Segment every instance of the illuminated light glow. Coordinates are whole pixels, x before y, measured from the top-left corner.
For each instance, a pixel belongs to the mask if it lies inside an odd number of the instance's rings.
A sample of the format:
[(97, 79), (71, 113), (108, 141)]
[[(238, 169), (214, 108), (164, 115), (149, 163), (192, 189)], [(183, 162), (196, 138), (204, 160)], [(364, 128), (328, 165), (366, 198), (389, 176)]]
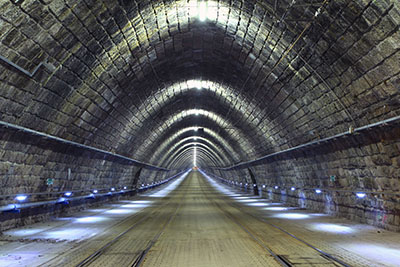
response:
[(205, 21), (207, 18), (207, 3), (204, 1), (203, 1), (199, 3), (199, 20), (201, 21)]
[(289, 210), (289, 208), (287, 207), (266, 207), (268, 208), (264, 208), (264, 210), (276, 211), (280, 211)]
[(295, 191), (297, 189), (295, 187), (291, 187), (291, 191)]
[(188, 88), (195, 88), (200, 90), (201, 88), (202, 90), (202, 84), (201, 80), (188, 80), (187, 83)]
[(88, 195), (88, 198), (95, 198), (95, 195), (92, 193)]
[(98, 193), (98, 189), (97, 191), (96, 189), (92, 191), (95, 195), (96, 194)]
[(155, 193), (152, 193), (147, 196), (151, 197), (155, 197), (157, 198), (161, 197), (164, 197), (170, 193), (172, 191), (184, 180), (188, 173), (187, 171), (186, 173), (182, 175), (182, 176), (178, 178), (166, 187), (162, 189)]
[(111, 214), (128, 214), (134, 212), (130, 209), (112, 209), (107, 211), (104, 213)]
[(364, 198), (366, 195), (366, 193), (362, 192), (357, 192), (356, 195), (358, 198)]
[(337, 234), (346, 234), (353, 233), (355, 230), (353, 228), (346, 226), (336, 224), (324, 223), (314, 223), (311, 228), (314, 230), (323, 232), (327, 232)]
[(286, 219), (306, 219), (310, 217), (310, 215), (299, 213), (282, 213), (284, 214), (280, 214), (274, 215), (274, 217)]
[(72, 195), (72, 192), (66, 192), (65, 191), (64, 196), (69, 197)]
[(197, 148), (195, 145), (193, 155), (193, 166), (196, 167), (197, 165)]
[(315, 191), (318, 195), (319, 194), (322, 192), (320, 189), (315, 189)]
[(147, 204), (125, 204), (127, 205), (122, 205), (121, 208), (137, 209), (139, 209), (144, 208), (150, 206)]
[(15, 200), (20, 201), (24, 201), (28, 198), (27, 197), (26, 195), (19, 195), (15, 197)]
[(63, 197), (60, 198), (56, 201), (59, 203), (68, 203), (67, 199)]
[(232, 198), (239, 200), (240, 199), (250, 199), (250, 197), (243, 196), (240, 195), (238, 196)]
[(86, 211), (91, 212), (98, 213), (107, 211), (107, 209), (89, 209)]
[(253, 183), (253, 187), (256, 187), (258, 185), (254, 184)]
[(256, 202), (254, 203), (247, 203), (246, 205), (250, 206), (261, 207), (269, 206), (270, 205), (269, 203), (261, 202)]
[(356, 253), (364, 256), (362, 257), (380, 263), (379, 266), (399, 266), (400, 258), (400, 249), (393, 248), (389, 244), (385, 246), (384, 244), (372, 244), (357, 242), (347, 242), (345, 243), (339, 244), (345, 249), (351, 252)]
[(88, 216), (86, 217), (78, 218), (74, 221), (77, 223), (97, 223), (103, 221), (109, 220), (108, 218), (99, 216)]
[(83, 229), (77, 228), (73, 229), (68, 229), (64, 230), (52, 231), (46, 232), (45, 236), (49, 238), (63, 240), (75, 240), (80, 239), (85, 236), (87, 236), (91, 234), (89, 230), (88, 232), (88, 229), (82, 228)]
[(266, 185), (262, 185), (262, 188), (266, 188)]
[(278, 186), (274, 186), (274, 189), (278, 189), (280, 187)]
[(127, 188), (128, 187), (124, 186), (123, 189), (126, 190)]
[(240, 199), (236, 201), (240, 202), (257, 202), (257, 200), (255, 199)]
[(36, 234), (46, 230), (47, 229), (42, 229), (38, 228), (36, 229), (28, 229), (14, 230), (10, 230), (3, 233), (9, 235), (14, 236), (23, 237)]
[(115, 191), (115, 188), (111, 188), (111, 191)]

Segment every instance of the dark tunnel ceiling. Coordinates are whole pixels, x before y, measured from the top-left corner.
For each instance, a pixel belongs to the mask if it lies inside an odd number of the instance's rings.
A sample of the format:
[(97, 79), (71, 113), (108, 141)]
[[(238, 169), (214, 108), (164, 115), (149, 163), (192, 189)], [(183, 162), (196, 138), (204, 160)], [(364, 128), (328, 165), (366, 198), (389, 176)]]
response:
[[(209, 1), (205, 4), (195, 1), (123, 1), (107, 0), (64, 1), (60, 0), (34, 6), (22, 4), (20, 8), (29, 17), (35, 16), (41, 26), (38, 30), (44, 41), (38, 43), (43, 52), (55, 66), (63, 65), (48, 79), (40, 83), (46, 88), (51, 88), (58, 94), (37, 94), (26, 109), (49, 123), (37, 126), (49, 133), (71, 140), (109, 150), (149, 163), (166, 167), (181, 168), (191, 166), (195, 144), (200, 166), (226, 166), (346, 130), (351, 126), (356, 127), (373, 121), (376, 117), (365, 104), (364, 97), (378, 106), (391, 105), (399, 100), (376, 91), (375, 87), (384, 81), (372, 81), (363, 75), (368, 71), (362, 60), (375, 45), (398, 29), (397, 21), (386, 21), (389, 30), (372, 27), (380, 20), (367, 21), (363, 15), (368, 6), (373, 6), (376, 14), (389, 11), (393, 3), (385, 8), (376, 2), (367, 4), (362, 0), (334, 1)], [(29, 118), (21, 117), (16, 121), (21, 125), (29, 126)], [(50, 39), (63, 40), (54, 46)], [(196, 133), (197, 127), (205, 130)], [(389, 65), (387, 71), (393, 72)]]

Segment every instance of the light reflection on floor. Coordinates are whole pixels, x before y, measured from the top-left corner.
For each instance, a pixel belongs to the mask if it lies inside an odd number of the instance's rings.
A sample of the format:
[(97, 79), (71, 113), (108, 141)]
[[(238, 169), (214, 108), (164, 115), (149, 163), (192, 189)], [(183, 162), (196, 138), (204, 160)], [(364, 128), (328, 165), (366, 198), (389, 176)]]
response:
[(378, 245), (363, 243), (345, 243), (341, 245), (346, 249), (355, 253), (359, 254), (368, 259), (373, 261), (378, 262), (386, 266), (400, 266), (400, 249), (391, 248), (391, 247), (385, 244)]
[(27, 236), (39, 233), (40, 232), (45, 230), (45, 228), (37, 228), (35, 229), (19, 229), (11, 230), (7, 231), (7, 234), (13, 236)]
[(310, 218), (310, 215), (302, 213), (282, 213), (274, 215), (274, 217), (278, 218), (289, 219), (305, 219)]
[(345, 234), (354, 233), (355, 231), (355, 229), (350, 227), (338, 224), (328, 223), (311, 223), (309, 228), (316, 231), (332, 233), (337, 234)]
[(289, 208), (287, 207), (268, 207), (264, 208), (264, 210), (275, 211), (280, 211), (289, 210)]
[[(66, 222), (59, 226), (63, 229), (53, 230), (48, 226), (41, 226), (37, 228), (33, 225), (28, 228), (22, 229), (16, 229), (3, 232), (11, 237), (26, 238), (30, 238), (30, 236), (37, 234), (36, 238), (54, 239), (58, 241), (66, 240), (68, 241), (84, 239), (98, 234), (105, 225), (116, 223), (119, 216), (115, 215), (129, 215), (134, 214), (143, 209), (153, 204), (153, 201), (149, 200), (122, 200), (115, 203), (105, 205), (107, 208), (88, 209), (79, 214), (75, 215), (78, 217), (66, 217), (56, 218), (54, 221)], [(186, 173), (163, 188), (143, 194), (147, 197), (163, 197), (176, 188), (183, 180), (186, 177), (187, 173)], [(93, 225), (89, 228), (82, 228), (76, 226), (80, 225), (86, 225), (84, 224)]]
[(109, 220), (109, 218), (100, 216), (88, 216), (86, 217), (77, 218), (75, 221), (75, 222), (80, 223), (96, 223)]
[(151, 192), (148, 194), (142, 194), (150, 197), (159, 198), (165, 197), (167, 195), (177, 187), (178, 187), (180, 183), (184, 180), (187, 175), (188, 175), (189, 171), (186, 172), (174, 181), (166, 186), (166, 187), (154, 193), (155, 192)]
[(260, 207), (270, 206), (271, 204), (269, 203), (261, 202), (258, 202), (254, 203), (246, 203), (247, 206)]
[(59, 240), (77, 240), (81, 239), (86, 236), (92, 236), (95, 234), (92, 229), (80, 228), (67, 228), (63, 230), (48, 231), (43, 235), (47, 238)]

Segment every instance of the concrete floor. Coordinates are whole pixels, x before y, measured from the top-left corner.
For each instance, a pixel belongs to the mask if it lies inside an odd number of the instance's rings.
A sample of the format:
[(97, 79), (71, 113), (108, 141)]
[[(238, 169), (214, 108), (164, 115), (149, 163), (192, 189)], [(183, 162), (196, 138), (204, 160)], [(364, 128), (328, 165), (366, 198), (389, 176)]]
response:
[[(148, 193), (130, 201), (124, 201), (93, 210), (87, 210), (76, 215), (5, 232), (1, 238), (0, 257), (0, 266), (76, 266), (97, 251), (101, 252), (84, 266), (131, 266), (140, 258), (141, 266), (281, 266), (271, 253), (275, 254), (295, 266), (342, 266), (324, 257), (319, 252), (307, 245), (303, 241), (316, 247), (351, 266), (400, 266), (400, 234), (388, 232), (369, 226), (353, 223), (346, 220), (284, 206), (279, 203), (270, 203), (261, 198), (236, 192), (202, 175), (198, 172), (194, 172), (185, 177), (181, 177), (160, 191)], [(300, 241), (287, 234), (282, 229), (298, 237)], [(126, 233), (111, 243), (122, 232)], [(102, 250), (106, 244), (110, 245)]]

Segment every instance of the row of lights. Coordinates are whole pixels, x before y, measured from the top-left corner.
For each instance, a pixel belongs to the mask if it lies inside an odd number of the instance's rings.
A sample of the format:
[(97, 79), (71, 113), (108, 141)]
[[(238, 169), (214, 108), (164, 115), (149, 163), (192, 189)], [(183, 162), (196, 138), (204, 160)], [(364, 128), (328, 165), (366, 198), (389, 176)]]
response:
[[(69, 191), (68, 192), (64, 192), (62, 197), (58, 198), (56, 201), (57, 204), (68, 204), (68, 198), (72, 196), (73, 192)], [(176, 177), (177, 176), (174, 176), (169, 178), (155, 183), (147, 184), (147, 187), (144, 183), (139, 189), (145, 189), (160, 185), (165, 183)], [(115, 193), (124, 193), (127, 188), (125, 185), (119, 192), (116, 192), (116, 188), (115, 187), (111, 187), (109, 193), (108, 191), (107, 195), (111, 195)], [(27, 199), (29, 195), (18, 194), (14, 199), (19, 202), (23, 202)], [(95, 194), (99, 194), (99, 190), (95, 189), (91, 190), (90, 189), (90, 194), (85, 197), (89, 199), (93, 199), (95, 198)], [(10, 204), (10, 210), (8, 211), (15, 212), (19, 212), (19, 206), (16, 204)]]
[[(236, 182), (228, 180), (218, 177), (217, 178), (219, 179), (229, 183), (238, 185), (242, 186), (243, 184), (236, 181)], [(366, 193), (362, 192), (357, 192), (355, 193), (358, 198), (362, 199), (366, 197)], [(318, 188), (314, 189), (314, 190), (316, 194), (321, 194), (322, 192), (322, 190)], [(273, 188), (277, 190), (280, 187), (277, 185), (276, 184)], [(295, 187), (291, 187), (290, 189), (291, 191), (295, 191), (296, 189)], [(262, 185), (262, 188), (266, 188), (266, 185)], [(255, 187), (258, 185), (254, 184), (253, 183), (253, 187)], [(248, 185), (248, 183), (246, 183), (245, 186), (246, 188)]]
[[(63, 202), (67, 202), (67, 198), (72, 196), (73, 194), (72, 192), (68, 191), (63, 194), (63, 197), (61, 197), (56, 201), (60, 203)], [(28, 199), (28, 195), (17, 195), (14, 199), (19, 202), (23, 202)], [(147, 186), (143, 184), (141, 188), (148, 188), (149, 186), (158, 185), (169, 180), (164, 180), (166, 181), (163, 181), (155, 183), (147, 184)], [(96, 196), (94, 195), (99, 193), (99, 190), (95, 189), (94, 188), (88, 196), (88, 198), (93, 198)], [(110, 194), (114, 194), (112, 193), (116, 191), (115, 187), (111, 187), (109, 192), (107, 193)], [(122, 192), (123, 192), (129, 188), (125, 186), (119, 191)]]

